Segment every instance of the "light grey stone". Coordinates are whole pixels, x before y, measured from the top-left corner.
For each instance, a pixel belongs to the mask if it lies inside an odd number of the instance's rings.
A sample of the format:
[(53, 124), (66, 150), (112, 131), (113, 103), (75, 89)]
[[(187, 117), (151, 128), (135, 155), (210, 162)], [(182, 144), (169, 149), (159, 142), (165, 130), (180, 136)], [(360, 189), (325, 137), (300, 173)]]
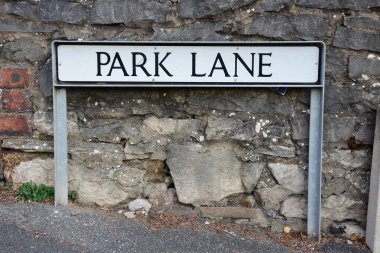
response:
[(280, 206), (280, 203), (286, 199), (291, 193), (292, 192), (278, 185), (277, 186), (270, 188), (264, 188), (257, 190), (256, 191), (256, 195), (259, 199), (256, 198), (258, 204), (262, 206), (265, 209), (272, 209), (279, 210)]
[(36, 158), (30, 161), (21, 162), (19, 165), (15, 166), (11, 172), (10, 176), (12, 180), (14, 188), (24, 183), (31, 182), (38, 184), (53, 185), (53, 173), (54, 175), (53, 167), (54, 161), (50, 158), (46, 159)]
[(307, 202), (306, 198), (302, 197), (288, 197), (283, 203), (279, 212), (287, 218), (306, 218), (307, 216)]
[(153, 21), (158, 22), (162, 22), (166, 20), (166, 16), (170, 9), (171, 5), (169, 1), (158, 1), (142, 0), (138, 1), (130, 0), (96, 0), (91, 10), (90, 18), (91, 24), (115, 24), (120, 23), (129, 24), (139, 22)]
[(229, 10), (233, 10), (245, 6), (255, 1), (251, 0), (228, 0), (208, 1), (188, 0), (180, 1), (178, 5), (178, 16), (181, 18), (201, 18), (215, 15), (220, 14), (224, 11)]
[(221, 200), (231, 195), (244, 192), (240, 172), (241, 168), (241, 164), (234, 154), (231, 146), (227, 143), (218, 143), (207, 146), (203, 146), (199, 144), (191, 143), (187, 143), (182, 145), (176, 144), (172, 144), (168, 146), (167, 164), (169, 167), (176, 188), (179, 201), (182, 203), (197, 205), (208, 205)]
[(351, 236), (354, 234), (356, 234), (358, 238), (364, 238), (366, 234), (365, 229), (364, 229), (360, 226), (356, 224), (352, 223), (343, 223), (342, 226), (344, 228), (344, 232), (346, 232), (342, 235), (348, 239), (351, 239)]
[(137, 218), (136, 217), (136, 216), (134, 212), (124, 212), (123, 214), (126, 218), (131, 219)]
[(223, 22), (196, 22), (194, 23), (185, 25), (180, 27), (166, 28), (154, 27), (154, 33), (151, 39), (157, 41), (162, 41), (160, 40), (167, 41), (220, 41), (224, 40), (224, 36), (217, 32), (223, 31)]
[(43, 111), (35, 111), (33, 115), (33, 128), (39, 132), (46, 135), (52, 136), (53, 134), (53, 130), (52, 113)]
[(20, 32), (37, 33), (41, 32), (42, 33), (49, 33), (53, 32), (54, 28), (54, 26), (53, 25), (37, 23), (35, 22), (29, 22), (16, 20), (4, 19), (0, 19), (0, 31), (5, 32)]
[(247, 193), (248, 193), (252, 192), (256, 185), (260, 177), (263, 170), (266, 166), (266, 164), (264, 163), (255, 163), (251, 162), (249, 163), (245, 163), (243, 166), (242, 177), (242, 181)]
[(304, 171), (296, 164), (274, 163), (268, 163), (268, 167), (279, 184), (283, 187), (295, 193), (302, 193), (305, 189), (306, 181)]
[(202, 125), (201, 120), (191, 119), (180, 119), (162, 118), (158, 118), (154, 116), (149, 118), (148, 118), (143, 122), (145, 126), (152, 130), (156, 133), (160, 135), (166, 136), (170, 136), (175, 139), (179, 139), (183, 140), (191, 139), (191, 136), (199, 141), (202, 135), (201, 129)]
[(369, 32), (357, 30), (353, 30), (348, 28), (342, 27), (338, 27), (338, 29), (336, 30), (333, 42), (333, 46), (341, 48), (347, 48), (357, 50), (367, 50), (380, 52), (380, 34), (375, 32)]
[(45, 141), (30, 139), (22, 139), (18, 138), (16, 139), (4, 139), (2, 143), (2, 148), (5, 149), (20, 150), (24, 152), (37, 152), (41, 153), (46, 152), (50, 153), (54, 151), (53, 142), (51, 141)]
[(264, 227), (264, 228), (269, 227), (270, 224), (267, 218), (263, 212), (260, 208), (253, 208), (254, 216), (254, 218), (250, 218), (250, 222), (248, 223), (255, 226)]
[(122, 186), (126, 188), (131, 187), (141, 187), (145, 184), (143, 179), (145, 171), (139, 169), (128, 167), (123, 166), (122, 168), (117, 171), (117, 182)]
[(341, 221), (351, 219), (356, 220), (363, 223), (366, 219), (366, 207), (362, 201), (355, 201), (351, 199), (344, 195), (334, 196), (336, 195), (331, 195), (326, 199), (322, 205), (322, 218), (323, 218), (335, 221)]
[(287, 142), (281, 144), (279, 143), (270, 143), (265, 147), (261, 147), (255, 150), (258, 154), (262, 154), (267, 155), (279, 157), (290, 158), (295, 157), (295, 148), (293, 144), (289, 141), (285, 141)]
[(332, 163), (340, 166), (344, 169), (348, 170), (352, 170), (360, 168), (366, 168), (370, 165), (370, 161), (369, 159), (370, 155), (368, 151), (369, 150), (351, 150), (335, 149), (331, 149), (333, 150), (329, 150), (328, 155), (326, 162)]
[(294, 39), (313, 40), (317, 39), (322, 40), (326, 39), (328, 28), (328, 21), (317, 16), (309, 14), (289, 15), (284, 15), (270, 14), (268, 15), (262, 16), (253, 19), (251, 24), (241, 29), (240, 33), (244, 35), (258, 35), (265, 36), (271, 38), (278, 38), (294, 40)]
[(150, 202), (145, 199), (137, 199), (128, 203), (128, 206), (129, 210), (134, 211), (132, 212), (140, 211), (144, 210), (148, 214), (152, 206)]
[(243, 141), (247, 141), (252, 140), (256, 133), (253, 126), (254, 122), (244, 123), (241, 120), (233, 118), (211, 116), (208, 118), (208, 122), (206, 130), (206, 140), (210, 140), (233, 139)]

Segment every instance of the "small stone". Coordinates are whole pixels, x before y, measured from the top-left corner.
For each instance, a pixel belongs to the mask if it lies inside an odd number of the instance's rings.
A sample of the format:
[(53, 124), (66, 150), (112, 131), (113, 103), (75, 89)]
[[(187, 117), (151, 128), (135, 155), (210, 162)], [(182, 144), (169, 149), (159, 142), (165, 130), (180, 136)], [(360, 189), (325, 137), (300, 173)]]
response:
[(136, 211), (140, 211), (144, 210), (148, 214), (152, 206), (150, 202), (144, 199), (136, 199), (136, 200), (129, 202), (128, 205), (129, 210), (134, 212)]
[(283, 230), (285, 234), (286, 232), (287, 234), (291, 232), (291, 228), (287, 226), (286, 227), (285, 226)]
[(359, 237), (356, 233), (352, 233), (354, 234), (351, 234), (350, 239), (352, 241), (356, 241), (360, 238)]
[(347, 244), (352, 245), (353, 243), (351, 240), (347, 240)]
[(124, 211), (125, 210), (120, 210), (119, 209), (118, 214), (122, 214)]
[(136, 217), (136, 216), (134, 212), (124, 212), (123, 214), (126, 218), (131, 219), (137, 218)]

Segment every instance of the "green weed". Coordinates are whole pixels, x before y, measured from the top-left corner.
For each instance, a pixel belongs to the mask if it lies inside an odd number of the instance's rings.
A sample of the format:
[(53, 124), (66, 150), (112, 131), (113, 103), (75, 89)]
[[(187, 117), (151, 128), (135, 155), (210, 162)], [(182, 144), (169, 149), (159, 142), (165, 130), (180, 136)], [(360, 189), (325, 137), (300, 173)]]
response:
[(22, 184), (17, 190), (15, 195), (17, 199), (25, 200), (26, 201), (47, 202), (52, 201), (54, 197), (54, 188), (53, 186), (49, 186), (42, 184), (37, 185), (37, 184), (30, 182)]

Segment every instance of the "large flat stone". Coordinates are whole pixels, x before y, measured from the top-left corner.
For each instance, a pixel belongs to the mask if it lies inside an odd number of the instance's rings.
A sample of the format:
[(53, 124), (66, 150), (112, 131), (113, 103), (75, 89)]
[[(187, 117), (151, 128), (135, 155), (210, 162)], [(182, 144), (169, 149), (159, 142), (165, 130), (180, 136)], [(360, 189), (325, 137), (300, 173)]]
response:
[(283, 187), (294, 192), (295, 193), (302, 193), (305, 189), (306, 182), (305, 175), (304, 171), (296, 164), (274, 163), (270, 163), (269, 162), (268, 167), (279, 184)]
[(348, 9), (358, 11), (362, 10), (363, 11), (367, 11), (371, 8), (380, 6), (380, 1), (378, 0), (363, 0), (359, 1), (355, 0), (343, 0), (345, 1), (337, 0), (330, 0), (328, 1), (324, 0), (297, 0), (295, 4), (301, 6), (305, 7), (323, 9)]
[(351, 29), (343, 27), (338, 27), (335, 33), (333, 44), (335, 47), (346, 48), (357, 50), (368, 50), (380, 52), (380, 34), (378, 33), (356, 30)]
[(169, 145), (167, 149), (167, 162), (176, 188), (179, 201), (182, 203), (197, 205), (208, 205), (221, 200), (233, 194), (244, 192), (240, 173), (241, 169), (241, 162), (235, 156), (230, 145), (226, 143), (218, 143), (207, 146), (203, 146), (199, 144), (191, 143), (187, 143), (182, 145), (176, 144)]

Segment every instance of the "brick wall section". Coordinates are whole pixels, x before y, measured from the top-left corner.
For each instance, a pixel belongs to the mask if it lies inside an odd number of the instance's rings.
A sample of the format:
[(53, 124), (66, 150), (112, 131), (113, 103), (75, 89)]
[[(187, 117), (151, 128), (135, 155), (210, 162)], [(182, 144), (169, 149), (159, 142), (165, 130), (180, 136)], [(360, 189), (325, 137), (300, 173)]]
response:
[(31, 131), (25, 112), (31, 111), (32, 105), (28, 91), (29, 77), (27, 69), (15, 68), (6, 68), (4, 69), (0, 69), (0, 107), (1, 116), (0, 117), (0, 136), (28, 135)]

